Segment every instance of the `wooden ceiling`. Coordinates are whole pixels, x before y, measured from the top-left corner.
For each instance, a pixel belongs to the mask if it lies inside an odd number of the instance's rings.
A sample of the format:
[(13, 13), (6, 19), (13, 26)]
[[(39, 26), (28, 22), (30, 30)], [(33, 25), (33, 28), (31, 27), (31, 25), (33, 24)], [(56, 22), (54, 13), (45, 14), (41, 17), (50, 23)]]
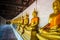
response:
[(36, 0), (0, 0), (0, 16), (4, 17), (4, 18), (9, 20), (10, 19), (14, 18), (16, 16), (21, 12), (24, 10)]

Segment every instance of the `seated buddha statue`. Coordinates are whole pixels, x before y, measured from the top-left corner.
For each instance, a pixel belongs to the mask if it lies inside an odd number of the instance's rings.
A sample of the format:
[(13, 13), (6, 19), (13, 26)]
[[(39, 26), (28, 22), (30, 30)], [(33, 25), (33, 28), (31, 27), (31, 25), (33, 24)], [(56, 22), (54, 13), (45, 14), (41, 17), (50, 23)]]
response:
[(44, 30), (49, 29), (56, 29), (60, 27), (60, 1), (59, 0), (55, 0), (53, 3), (53, 5), (54, 13), (50, 14), (49, 21), (49, 23), (48, 24), (44, 26)]
[(34, 8), (33, 14), (32, 12), (33, 18), (32, 17), (30, 25), (32, 29), (33, 30), (37, 31), (38, 30), (39, 18), (37, 15), (38, 14), (36, 10)]
[(20, 23), (21, 23), (22, 32), (23, 32), (24, 24), (24, 17), (22, 15), (21, 19)]
[[(44, 26), (44, 27), (39, 29), (38, 38), (41, 40), (60, 40), (60, 0), (55, 0), (53, 3), (53, 5), (54, 13), (50, 14), (49, 20), (48, 24)], [(39, 38), (39, 36), (40, 36), (40, 37)]]
[(28, 27), (29, 21), (29, 15), (27, 13), (24, 18), (24, 25), (22, 35), (24, 32), (24, 28), (27, 27)]
[(24, 18), (24, 25), (26, 25), (26, 27), (29, 23), (29, 15), (27, 13)]

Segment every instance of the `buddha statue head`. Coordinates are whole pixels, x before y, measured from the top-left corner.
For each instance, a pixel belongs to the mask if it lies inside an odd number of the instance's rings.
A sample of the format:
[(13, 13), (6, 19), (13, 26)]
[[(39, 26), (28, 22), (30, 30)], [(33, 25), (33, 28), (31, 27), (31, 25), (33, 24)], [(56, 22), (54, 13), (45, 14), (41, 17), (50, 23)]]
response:
[(24, 23), (25, 25), (29, 24), (29, 15), (27, 13), (24, 18)]
[(25, 18), (29, 18), (29, 16), (26, 12)]
[(33, 14), (32, 12), (33, 17), (37, 17), (38, 12), (34, 9), (36, 8), (34, 8)]
[(53, 7), (54, 13), (59, 13), (60, 11), (60, 1), (59, 0), (55, 0), (53, 3)]

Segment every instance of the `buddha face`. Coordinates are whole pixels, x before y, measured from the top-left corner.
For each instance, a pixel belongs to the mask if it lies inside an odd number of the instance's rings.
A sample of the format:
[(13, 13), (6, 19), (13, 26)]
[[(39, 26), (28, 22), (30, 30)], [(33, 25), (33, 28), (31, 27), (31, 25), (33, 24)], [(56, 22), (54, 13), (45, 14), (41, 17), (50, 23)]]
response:
[(30, 15), (26, 15), (25, 18), (28, 18), (29, 16)]
[(29, 24), (29, 15), (25, 15), (24, 19), (24, 23), (25, 25)]
[(59, 12), (60, 10), (60, 5), (59, 1), (55, 1), (53, 4), (53, 8), (55, 13)]
[(35, 12), (31, 15), (33, 15), (33, 17), (37, 17), (37, 13)]

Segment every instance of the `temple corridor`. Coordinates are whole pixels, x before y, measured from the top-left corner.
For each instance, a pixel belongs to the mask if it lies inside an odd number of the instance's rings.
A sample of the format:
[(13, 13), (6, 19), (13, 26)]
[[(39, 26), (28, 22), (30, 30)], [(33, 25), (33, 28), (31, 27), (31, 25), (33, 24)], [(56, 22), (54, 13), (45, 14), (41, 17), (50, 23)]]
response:
[(0, 40), (60, 40), (60, 0), (1, 0), (0, 3)]

